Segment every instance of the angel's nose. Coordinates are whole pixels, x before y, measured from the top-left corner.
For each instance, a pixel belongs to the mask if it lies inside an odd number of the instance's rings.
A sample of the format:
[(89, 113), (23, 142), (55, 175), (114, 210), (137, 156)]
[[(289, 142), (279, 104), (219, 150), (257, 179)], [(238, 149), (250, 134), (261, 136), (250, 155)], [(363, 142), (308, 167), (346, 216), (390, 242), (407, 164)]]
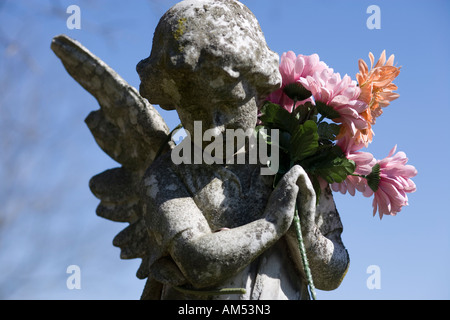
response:
[(148, 58), (141, 60), (136, 66), (136, 70), (140, 78), (142, 82), (143, 77), (146, 72), (145, 72), (147, 65), (148, 67), (148, 62), (149, 58)]

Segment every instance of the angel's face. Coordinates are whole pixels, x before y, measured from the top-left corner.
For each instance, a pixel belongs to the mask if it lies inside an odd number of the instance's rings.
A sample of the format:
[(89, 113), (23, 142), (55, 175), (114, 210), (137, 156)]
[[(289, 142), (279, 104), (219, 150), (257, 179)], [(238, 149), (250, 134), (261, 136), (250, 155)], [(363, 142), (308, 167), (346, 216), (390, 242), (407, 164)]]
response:
[[(229, 90), (220, 89), (212, 85), (205, 85), (197, 89), (198, 91), (194, 98), (190, 95), (185, 99), (181, 99), (181, 103), (176, 108), (181, 122), (186, 130), (192, 134), (201, 132), (202, 138), (207, 130), (215, 136), (221, 134), (225, 137), (226, 130), (231, 129), (236, 130), (241, 129), (245, 131), (256, 127), (258, 109), (256, 96), (252, 94), (253, 90), (250, 90), (246, 85), (239, 81), (235, 85), (228, 86)], [(210, 142), (204, 141), (202, 147), (204, 147)], [(243, 146), (236, 145), (237, 150)], [(201, 127), (197, 126), (200, 122)]]
[[(194, 130), (195, 123), (201, 123), (201, 137), (208, 130), (214, 130), (213, 136), (225, 133), (227, 129), (241, 129), (245, 131), (256, 127), (258, 109), (257, 100), (257, 90), (236, 71), (233, 72), (225, 68), (200, 65), (194, 72), (186, 68), (178, 72), (160, 67), (163, 60), (152, 55), (138, 64), (137, 69), (141, 80), (140, 93), (152, 103), (159, 104), (162, 108), (167, 110), (176, 109), (184, 129), (192, 135), (200, 130)], [(200, 147), (204, 147), (209, 143), (205, 142)], [(239, 149), (243, 146), (235, 146)]]
[(201, 121), (203, 130), (213, 129), (223, 133), (227, 129), (246, 129), (255, 127), (257, 118), (257, 90), (232, 67), (226, 68), (220, 65), (215, 65), (209, 61), (198, 64), (194, 71), (189, 68), (178, 69), (163, 64), (167, 59), (160, 57), (161, 53), (157, 51), (148, 58), (141, 61), (137, 66), (137, 71), (141, 79), (140, 94), (152, 103), (160, 105), (163, 109), (170, 110), (176, 109), (184, 128), (192, 133), (194, 127), (194, 121)]

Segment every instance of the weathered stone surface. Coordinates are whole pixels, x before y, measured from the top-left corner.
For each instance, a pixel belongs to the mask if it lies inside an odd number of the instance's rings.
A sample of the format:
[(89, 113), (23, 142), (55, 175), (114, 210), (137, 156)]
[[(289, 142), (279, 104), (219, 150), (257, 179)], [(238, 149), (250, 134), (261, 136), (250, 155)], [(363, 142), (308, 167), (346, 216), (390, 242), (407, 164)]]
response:
[[(258, 22), (253, 14), (240, 1), (220, 0), (186, 0), (175, 5), (162, 17), (155, 31), (152, 50), (150, 57), (140, 62), (137, 67), (142, 82), (140, 88), (141, 94), (151, 102), (168, 109), (180, 108), (195, 104), (211, 104), (227, 99), (247, 99), (255, 95), (261, 98), (278, 88), (282, 82), (278, 69), (278, 55), (269, 49)], [(205, 93), (202, 88), (214, 89)], [(192, 72), (197, 75), (192, 78)]]
[[(298, 248), (291, 224), (296, 203), (300, 213), (305, 246), (316, 287), (325, 290), (336, 289), (345, 274), (350, 259), (341, 240), (342, 225), (329, 188), (322, 192), (317, 206), (313, 187), (305, 171), (299, 166), (293, 167), (273, 190), (270, 177), (259, 175), (261, 164), (174, 164), (167, 152), (155, 160), (156, 152), (167, 136), (167, 126), (146, 99), (167, 109), (176, 109), (185, 129), (193, 133), (194, 121), (201, 121), (204, 130), (213, 129), (218, 135), (228, 129), (253, 129), (256, 124), (258, 108), (266, 95), (279, 87), (281, 79), (278, 69), (278, 56), (268, 48), (257, 20), (245, 6), (234, 0), (185, 0), (171, 8), (161, 19), (155, 32), (151, 56), (136, 66), (141, 79), (140, 95), (102, 62), (74, 41), (62, 36), (55, 38), (52, 47), (73, 77), (98, 99), (101, 109), (91, 114), (87, 122), (99, 145), (113, 158), (121, 163), (124, 167), (105, 171), (91, 180), (90, 188), (101, 201), (96, 213), (111, 220), (130, 222), (129, 226), (116, 236), (113, 243), (121, 248), (121, 258), (143, 258), (137, 274), (138, 278), (148, 278), (142, 299), (308, 299), (309, 295)], [(195, 290), (216, 290), (224, 287), (245, 288), (245, 293), (231, 295), (195, 294)]]
[(157, 110), (131, 86), (112, 69), (78, 42), (64, 35), (59, 35), (52, 40), (51, 48), (60, 59), (68, 72), (77, 82), (97, 99), (102, 109), (93, 112), (86, 118), (86, 122), (100, 147), (111, 157), (126, 167), (135, 170), (145, 168), (151, 163), (159, 148), (166, 140), (169, 129)]

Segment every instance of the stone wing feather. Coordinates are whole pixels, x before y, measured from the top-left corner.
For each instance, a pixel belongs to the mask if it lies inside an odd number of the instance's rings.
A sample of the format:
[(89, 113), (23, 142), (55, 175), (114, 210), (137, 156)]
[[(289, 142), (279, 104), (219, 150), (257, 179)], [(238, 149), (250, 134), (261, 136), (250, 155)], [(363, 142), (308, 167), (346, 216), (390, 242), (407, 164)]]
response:
[[(53, 38), (51, 48), (60, 59), (68, 73), (85, 89), (95, 97), (101, 108), (90, 113), (85, 121), (100, 148), (113, 159), (122, 165), (120, 167), (107, 170), (93, 177), (90, 181), (89, 186), (94, 195), (101, 200), (96, 211), (98, 215), (110, 220), (120, 222), (128, 222), (129, 226), (120, 232), (113, 240), (114, 245), (121, 248), (121, 259), (143, 258), (136, 277), (143, 279), (149, 276), (149, 260), (155, 255), (159, 254), (153, 238), (146, 230), (140, 204), (138, 187), (144, 173), (153, 161), (160, 150), (168, 151), (174, 146), (169, 137), (169, 129), (161, 116), (155, 108), (109, 66), (76, 41), (64, 35), (60, 35)], [(147, 287), (153, 279), (148, 278)]]

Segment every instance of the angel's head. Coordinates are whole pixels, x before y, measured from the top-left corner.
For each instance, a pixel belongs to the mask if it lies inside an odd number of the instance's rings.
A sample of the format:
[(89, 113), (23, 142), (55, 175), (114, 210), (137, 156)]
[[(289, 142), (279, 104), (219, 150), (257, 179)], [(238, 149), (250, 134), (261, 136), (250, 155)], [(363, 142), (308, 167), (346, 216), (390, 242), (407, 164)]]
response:
[(140, 93), (152, 103), (157, 104), (167, 110), (176, 109), (184, 127), (191, 132), (194, 121), (202, 121), (204, 131), (213, 128), (222, 131), (226, 129), (253, 128), (256, 124), (259, 103), (271, 92), (279, 88), (281, 83), (281, 78), (278, 68), (278, 55), (269, 49), (258, 22), (252, 13), (240, 1), (230, 0), (185, 0), (172, 7), (161, 19), (154, 33), (153, 45), (150, 57), (140, 62), (136, 67), (141, 80)]

